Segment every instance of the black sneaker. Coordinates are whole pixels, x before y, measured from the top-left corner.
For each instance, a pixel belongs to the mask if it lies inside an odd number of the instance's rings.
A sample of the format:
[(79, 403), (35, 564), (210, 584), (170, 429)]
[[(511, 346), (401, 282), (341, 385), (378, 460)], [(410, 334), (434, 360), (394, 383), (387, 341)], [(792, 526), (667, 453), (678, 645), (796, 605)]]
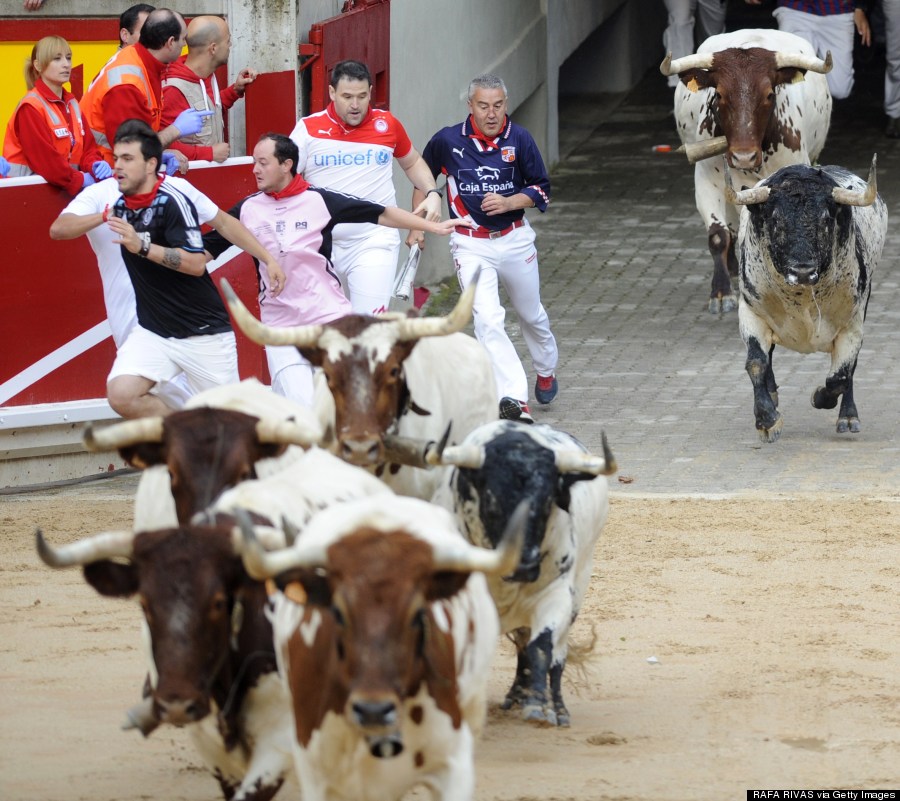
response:
[(526, 403), (517, 400), (510, 397), (504, 397), (500, 400), (499, 407), (499, 415), (500, 419), (518, 420), (520, 422), (528, 424), (534, 423), (534, 420)]

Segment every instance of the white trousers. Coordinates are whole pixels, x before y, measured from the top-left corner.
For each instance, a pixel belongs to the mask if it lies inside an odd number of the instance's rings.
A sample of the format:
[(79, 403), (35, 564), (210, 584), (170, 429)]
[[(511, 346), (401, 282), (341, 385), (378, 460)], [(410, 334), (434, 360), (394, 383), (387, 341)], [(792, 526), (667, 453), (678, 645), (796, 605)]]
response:
[(852, 13), (822, 16), (782, 7), (773, 10), (780, 30), (790, 32), (807, 40), (814, 48), (819, 58), (825, 59), (826, 52), (831, 51), (834, 68), (825, 76), (833, 99), (844, 99), (850, 95), (854, 82), (853, 57), (855, 27)]
[[(699, 18), (700, 30), (698, 34), (698, 44), (713, 35), (725, 32), (726, 8), (723, 0), (664, 0), (668, 15), (668, 23), (663, 35), (663, 43), (666, 53), (671, 52), (674, 60), (695, 52), (695, 23)], [(678, 81), (677, 76), (669, 76), (669, 86), (675, 86)]]
[(536, 372), (542, 375), (554, 374), (558, 363), (557, 343), (550, 329), (548, 316), (540, 300), (539, 272), (534, 230), (526, 221), (525, 225), (500, 238), (492, 239), (475, 238), (456, 233), (450, 235), (450, 247), (460, 285), (464, 289), (472, 280), (478, 269), (482, 267), (474, 304), (474, 334), (488, 352), (494, 371), (499, 398), (509, 397), (525, 402), (529, 397), (526, 373), (515, 349), (505, 330), (505, 310), (499, 300), (499, 285), (503, 287), (518, 317), (521, 330)]
[(272, 389), (277, 394), (309, 407), (313, 407), (314, 387), (313, 380), (314, 368), (299, 352), (295, 346), (266, 346), (265, 348)]
[(397, 268), (400, 243), (398, 231), (380, 226), (366, 226), (374, 229), (364, 237), (347, 240), (334, 240), (332, 250), (332, 261), (355, 313), (371, 315), (380, 313), (388, 310)]
[(887, 115), (894, 118), (900, 117), (900, 0), (882, 0), (882, 4), (885, 27), (886, 49), (886, 61), (884, 99), (884, 108)]

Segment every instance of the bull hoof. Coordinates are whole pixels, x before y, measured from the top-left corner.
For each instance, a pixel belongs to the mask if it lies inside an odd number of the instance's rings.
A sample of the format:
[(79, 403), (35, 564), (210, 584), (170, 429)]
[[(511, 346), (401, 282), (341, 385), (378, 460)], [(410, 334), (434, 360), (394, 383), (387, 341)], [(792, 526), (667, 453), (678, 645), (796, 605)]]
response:
[(710, 298), (709, 305), (709, 313), (715, 315), (719, 315), (735, 311), (737, 308), (737, 300), (731, 295), (727, 295), (722, 297)]
[(558, 709), (556, 711), (557, 727), (562, 728), (569, 728), (571, 724), (570, 715), (566, 708)]
[(859, 419), (855, 417), (842, 417), (837, 420), (836, 432), (840, 434), (845, 433), (860, 433), (861, 428)]
[(758, 433), (761, 441), (767, 443), (775, 443), (779, 438), (783, 428), (783, 416), (778, 412), (775, 422), (768, 428), (762, 426), (758, 426)]
[(524, 720), (535, 725), (543, 727), (555, 727), (557, 724), (557, 716), (553, 710), (543, 706), (535, 704), (528, 704), (523, 707), (522, 716)]
[(828, 392), (825, 387), (821, 386), (812, 393), (811, 402), (813, 407), (819, 409), (832, 409), (837, 406), (838, 398), (836, 394)]
[(514, 708), (520, 707), (525, 705), (525, 693), (520, 686), (514, 684), (508, 692), (504, 700), (500, 705), (500, 709), (507, 711)]

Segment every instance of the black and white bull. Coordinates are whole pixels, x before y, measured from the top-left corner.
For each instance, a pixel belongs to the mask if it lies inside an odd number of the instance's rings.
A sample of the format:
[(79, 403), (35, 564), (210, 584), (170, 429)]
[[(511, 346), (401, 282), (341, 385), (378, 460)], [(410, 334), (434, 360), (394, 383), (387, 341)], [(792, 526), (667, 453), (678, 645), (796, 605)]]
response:
[(483, 425), (468, 435), (459, 446), (444, 449), (441, 463), (455, 466), (446, 472), (432, 501), (453, 512), (464, 535), (472, 544), (494, 549), (518, 505), (525, 500), (530, 502), (525, 538), (518, 565), (511, 574), (488, 576), (488, 583), (499, 612), (503, 633), (512, 632), (517, 650), (517, 673), (502, 708), (522, 707), (523, 718), (545, 725), (569, 726), (570, 716), (562, 696), (561, 682), (567, 658), (569, 629), (576, 617), (591, 576), (593, 550), (606, 519), (608, 507), (606, 476), (615, 471), (615, 463), (604, 438), (604, 456), (592, 456), (573, 436), (544, 425), (524, 427), (513, 421), (499, 421)]
[(776, 344), (801, 353), (823, 352), (831, 354), (831, 368), (823, 386), (818, 387), (811, 396), (814, 408), (833, 409), (841, 398), (836, 431), (858, 433), (860, 426), (853, 390), (853, 379), (863, 338), (863, 330), (873, 274), (882, 251), (887, 231), (887, 210), (876, 189), (875, 157), (866, 182), (841, 167), (829, 166), (818, 168), (798, 165), (781, 169), (752, 188), (735, 193), (729, 181), (727, 193), (731, 202), (742, 207), (738, 243), (740, 258), (739, 328), (747, 349), (746, 368), (753, 384), (756, 427), (763, 442), (775, 442), (783, 427), (771, 357)]
[(674, 93), (674, 112), (678, 133), (695, 168), (695, 194), (697, 209), (707, 228), (709, 249), (714, 264), (709, 309), (713, 313), (733, 311), (737, 304), (730, 279), (737, 274), (735, 242), (739, 216), (725, 200), (724, 164), (718, 156), (724, 154), (727, 165), (749, 185), (789, 164), (812, 164), (823, 148), (829, 128), (832, 102), (825, 75), (832, 68), (830, 53), (824, 61), (817, 58), (815, 50), (805, 39), (784, 31), (768, 29), (745, 29), (708, 37), (694, 54), (673, 61), (667, 56), (660, 68), (664, 75), (679, 75), (680, 81)]

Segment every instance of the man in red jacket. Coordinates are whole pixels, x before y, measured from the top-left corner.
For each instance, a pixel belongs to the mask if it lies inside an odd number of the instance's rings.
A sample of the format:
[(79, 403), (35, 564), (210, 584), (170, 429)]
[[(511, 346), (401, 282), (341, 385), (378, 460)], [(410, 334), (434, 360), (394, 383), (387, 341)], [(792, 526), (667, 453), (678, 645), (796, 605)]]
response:
[(161, 126), (162, 96), (162, 75), (167, 65), (178, 58), (185, 43), (186, 25), (181, 15), (168, 9), (156, 9), (148, 15), (141, 29), (139, 43), (120, 50), (105, 66), (86, 92), (81, 103), (82, 110), (102, 154), (109, 164), (113, 164), (111, 141), (120, 125), (127, 119), (138, 119), (144, 121), (158, 134), (164, 148), (179, 137), (200, 131), (204, 117), (209, 116), (209, 112), (186, 111), (167, 127)]
[(249, 69), (242, 70), (234, 84), (220, 92), (215, 74), (216, 68), (227, 64), (231, 45), (231, 35), (225, 20), (215, 16), (201, 16), (193, 19), (187, 27), (188, 54), (169, 65), (163, 81), (163, 98), (162, 127), (172, 124), (181, 112), (190, 109), (214, 112), (204, 120), (202, 130), (195, 134), (182, 137), (171, 144), (171, 148), (182, 152), (189, 160), (201, 159), (209, 161), (223, 162), (230, 155), (230, 145), (225, 141), (223, 112), (232, 107), (237, 100), (243, 98), (247, 86), (256, 79), (258, 73)]

